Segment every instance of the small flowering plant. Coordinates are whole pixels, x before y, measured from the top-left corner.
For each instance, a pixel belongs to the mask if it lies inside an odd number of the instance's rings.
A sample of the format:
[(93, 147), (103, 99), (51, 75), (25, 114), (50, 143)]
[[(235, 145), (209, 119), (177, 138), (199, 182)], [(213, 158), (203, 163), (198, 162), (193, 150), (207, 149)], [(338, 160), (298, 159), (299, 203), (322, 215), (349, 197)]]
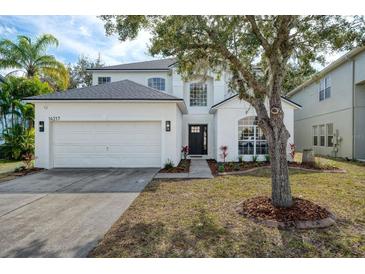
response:
[(228, 147), (227, 145), (223, 145), (220, 147), (221, 153), (220, 155), (223, 160), (224, 164), (226, 162), (226, 158), (228, 155)]
[(184, 156), (184, 160), (188, 159), (187, 158), (188, 153), (189, 155), (189, 148), (186, 144), (186, 146), (182, 146), (181, 152), (182, 152)]
[(294, 161), (295, 155), (295, 151), (296, 147), (295, 144), (291, 144), (293, 143), (289, 144), (290, 146), (290, 155), (293, 161)]

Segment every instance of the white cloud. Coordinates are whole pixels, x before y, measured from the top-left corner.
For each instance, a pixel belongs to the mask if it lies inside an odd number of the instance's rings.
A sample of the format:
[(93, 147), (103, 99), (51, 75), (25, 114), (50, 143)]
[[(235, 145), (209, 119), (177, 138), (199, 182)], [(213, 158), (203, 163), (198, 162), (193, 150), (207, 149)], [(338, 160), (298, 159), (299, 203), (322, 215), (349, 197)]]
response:
[(80, 26), (79, 28), (80, 32), (82, 35), (90, 37), (91, 35), (90, 31), (89, 30), (86, 26)]
[(147, 54), (147, 45), (151, 35), (147, 32), (141, 32), (139, 36), (133, 41), (120, 42), (115, 36), (106, 36), (103, 23), (100, 19), (95, 16), (19, 16), (15, 17), (9, 17), (2, 21), (8, 22), (20, 28), (24, 29), (32, 35), (36, 36), (45, 33), (53, 34), (58, 39), (60, 44), (59, 48), (52, 50), (51, 53), (61, 60), (65, 59), (67, 63), (76, 61), (78, 55), (86, 55), (92, 58), (96, 58), (100, 52), (103, 61), (108, 65), (112, 65), (125, 62), (134, 61), (140, 61), (152, 58)]
[(0, 25), (0, 34), (3, 35), (15, 34), (18, 31), (16, 31), (15, 27), (11, 27)]

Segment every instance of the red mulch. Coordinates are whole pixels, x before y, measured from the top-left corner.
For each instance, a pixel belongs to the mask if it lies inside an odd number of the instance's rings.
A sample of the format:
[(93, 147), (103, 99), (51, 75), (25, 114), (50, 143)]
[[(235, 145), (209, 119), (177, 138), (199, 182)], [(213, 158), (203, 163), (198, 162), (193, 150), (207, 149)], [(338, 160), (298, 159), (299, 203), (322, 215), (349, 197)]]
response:
[(42, 168), (32, 168), (30, 169), (26, 169), (19, 171), (13, 173), (14, 176), (23, 176), (28, 175), (39, 172), (40, 171), (45, 170)]
[[(224, 172), (244, 171), (247, 170), (258, 167), (266, 167), (270, 166), (270, 162), (227, 162), (225, 163), (224, 164)], [(320, 170), (337, 170), (340, 169), (334, 166), (313, 164), (314, 165), (304, 163), (296, 162), (289, 162), (288, 165), (289, 167), (293, 167), (309, 169)], [(223, 165), (223, 163), (218, 164), (216, 160), (212, 159), (207, 161), (213, 175), (218, 175), (219, 171), (218, 172), (218, 167), (219, 165)]]
[(336, 170), (340, 169), (336, 167), (335, 166), (325, 165), (320, 165), (316, 163), (311, 164), (309, 163), (294, 162), (290, 162), (289, 165), (289, 167), (295, 167), (311, 169), (320, 170)]
[(188, 173), (190, 168), (190, 159), (186, 159), (188, 160), (181, 160), (179, 164), (175, 167), (169, 168), (164, 168), (159, 171), (161, 173)]
[(325, 219), (332, 214), (324, 208), (307, 200), (299, 198), (293, 198), (293, 206), (289, 208), (278, 208), (273, 206), (271, 202), (271, 198), (265, 197), (256, 197), (247, 200), (242, 203), (240, 213), (246, 217), (262, 220), (275, 220), (281, 222), (308, 221), (313, 221)]
[(219, 175), (218, 174), (218, 168), (217, 161), (213, 159), (208, 159), (207, 162), (213, 176)]

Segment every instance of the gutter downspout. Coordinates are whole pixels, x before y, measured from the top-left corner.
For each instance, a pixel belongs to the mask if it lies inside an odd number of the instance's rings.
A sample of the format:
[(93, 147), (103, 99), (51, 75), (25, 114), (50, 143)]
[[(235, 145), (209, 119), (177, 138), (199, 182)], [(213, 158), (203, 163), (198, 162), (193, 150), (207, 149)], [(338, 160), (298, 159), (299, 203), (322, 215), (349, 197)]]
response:
[(356, 142), (355, 133), (355, 59), (353, 59), (352, 62), (352, 159), (355, 160), (355, 140)]

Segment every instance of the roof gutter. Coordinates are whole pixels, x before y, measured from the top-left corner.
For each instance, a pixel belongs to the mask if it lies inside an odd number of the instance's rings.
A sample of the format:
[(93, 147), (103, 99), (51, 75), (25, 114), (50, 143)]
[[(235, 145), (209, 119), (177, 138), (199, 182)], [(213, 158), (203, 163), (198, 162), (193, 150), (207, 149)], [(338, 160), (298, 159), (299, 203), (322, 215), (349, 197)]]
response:
[(158, 100), (154, 100), (136, 99), (137, 100), (123, 99), (24, 99), (23, 102), (36, 104), (34, 103), (176, 103), (183, 114), (187, 114), (188, 110), (186, 105), (183, 99), (179, 100), (173, 99)]

